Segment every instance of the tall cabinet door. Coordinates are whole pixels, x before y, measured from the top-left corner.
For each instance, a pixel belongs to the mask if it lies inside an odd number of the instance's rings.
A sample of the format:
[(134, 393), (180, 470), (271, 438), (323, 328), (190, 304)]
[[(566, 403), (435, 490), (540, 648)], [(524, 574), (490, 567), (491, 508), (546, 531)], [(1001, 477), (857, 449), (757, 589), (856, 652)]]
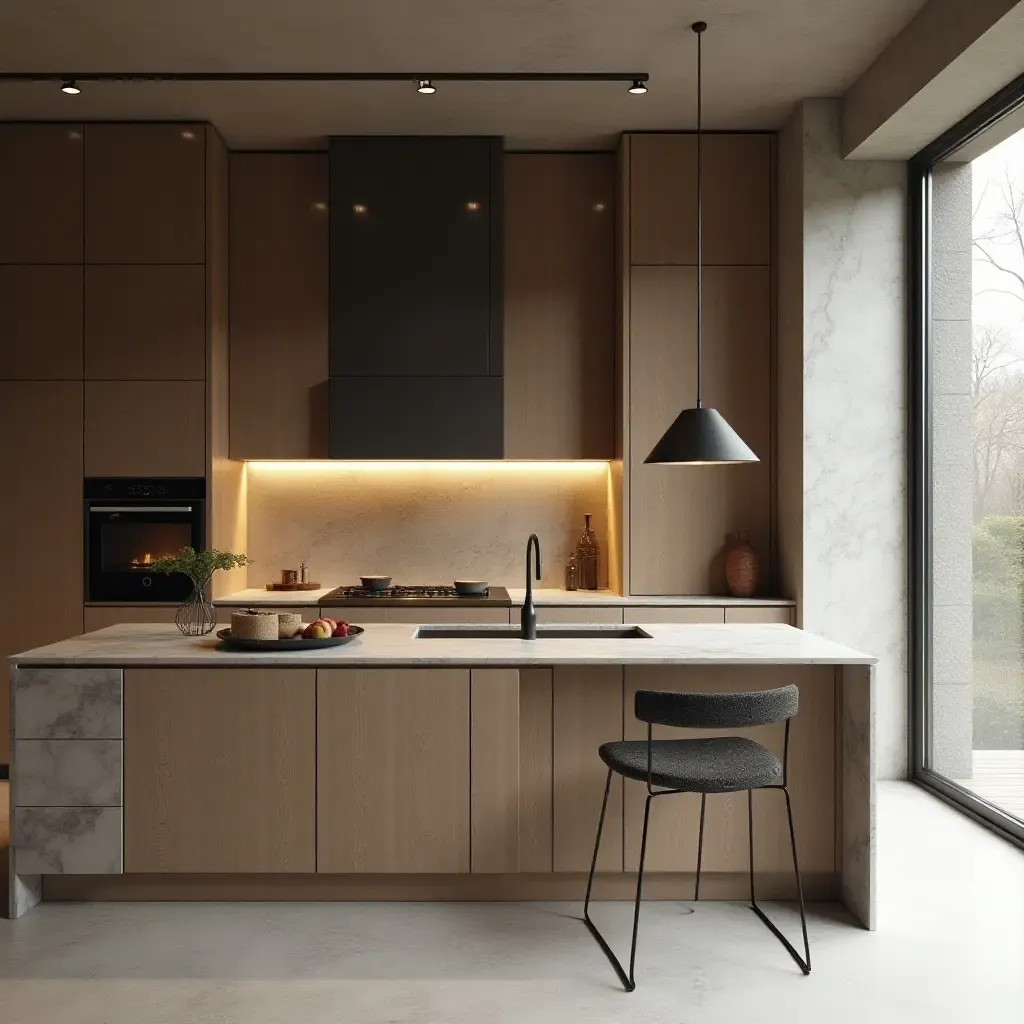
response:
[(83, 131), (81, 125), (57, 124), (0, 124), (0, 264), (81, 263), (83, 249)]
[[(4, 499), (0, 504), (0, 537), (4, 538), (3, 570), (7, 585), (0, 587), (0, 658), (81, 633), (83, 620), (82, 383), (69, 381), (0, 381), (0, 475), (4, 488)], [(8, 680), (6, 671), (0, 673), (0, 763), (9, 763)]]
[(85, 190), (85, 263), (204, 264), (206, 247), (205, 198), (205, 129), (199, 125), (167, 124), (97, 124), (86, 127)]

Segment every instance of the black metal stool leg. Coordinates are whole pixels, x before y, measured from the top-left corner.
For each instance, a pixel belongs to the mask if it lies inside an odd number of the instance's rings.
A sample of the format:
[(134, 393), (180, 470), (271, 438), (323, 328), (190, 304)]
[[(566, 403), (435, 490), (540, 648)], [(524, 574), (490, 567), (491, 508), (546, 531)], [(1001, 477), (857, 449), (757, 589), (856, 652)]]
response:
[(642, 883), (651, 796), (646, 799), (640, 859), (635, 902), (629, 974), (627, 974), (607, 942), (589, 916), (589, 905), (610, 788), (613, 772), (609, 769), (605, 789), (592, 862), (586, 893), (584, 907), (584, 921), (592, 935), (615, 970), (626, 991), (631, 993), (636, 988), (633, 978), (638, 927), (639, 907), (642, 894)]
[(811, 972), (811, 964), (804, 901), (798, 859), (790, 795), (786, 786), (772, 786), (763, 788), (781, 789), (785, 797), (798, 899), (804, 948), (804, 958), (800, 956), (792, 945), (756, 903), (754, 885), (754, 843), (752, 801), (753, 790), (748, 790), (749, 865), (750, 869), (750, 886), (751, 908), (788, 951), (806, 976)]
[(704, 829), (706, 800), (706, 794), (702, 792), (701, 799), (697, 859), (695, 880), (694, 901), (699, 901), (699, 895), (702, 859), (702, 853)]

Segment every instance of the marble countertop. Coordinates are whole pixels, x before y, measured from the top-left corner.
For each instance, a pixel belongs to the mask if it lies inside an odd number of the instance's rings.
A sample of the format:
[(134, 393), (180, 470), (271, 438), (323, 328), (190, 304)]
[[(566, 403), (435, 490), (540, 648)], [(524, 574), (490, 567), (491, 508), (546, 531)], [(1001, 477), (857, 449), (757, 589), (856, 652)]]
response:
[[(789, 599), (777, 598), (737, 598), (725, 596), (624, 596), (609, 590), (571, 592), (552, 588), (534, 590), (534, 598), (536, 606), (651, 606), (691, 607), (710, 606), (748, 607), (791, 606), (796, 602)], [(213, 603), (219, 606), (263, 606), (314, 605), (335, 587), (325, 587), (317, 590), (301, 592), (274, 592), (261, 588), (249, 588), (215, 599)], [(509, 589), (512, 605), (522, 605), (525, 594), (525, 588)]]
[(12, 663), (24, 665), (107, 666), (211, 666), (268, 665), (317, 667), (424, 666), (631, 665), (716, 664), (812, 665), (817, 664), (874, 664), (877, 659), (807, 632), (782, 624), (642, 624), (650, 639), (541, 639), (529, 642), (516, 638), (416, 638), (414, 624), (367, 624), (365, 633), (350, 644), (326, 649), (257, 653), (222, 649), (215, 635), (198, 638), (185, 637), (171, 624), (121, 624), (10, 657)]

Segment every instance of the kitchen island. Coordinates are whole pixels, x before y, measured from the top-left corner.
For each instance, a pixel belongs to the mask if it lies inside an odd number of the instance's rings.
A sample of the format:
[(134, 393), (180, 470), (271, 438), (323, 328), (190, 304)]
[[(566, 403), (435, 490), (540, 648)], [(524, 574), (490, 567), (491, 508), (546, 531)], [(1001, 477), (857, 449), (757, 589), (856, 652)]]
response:
[[(417, 625), (380, 623), (344, 647), (254, 654), (224, 649), (215, 636), (188, 639), (170, 625), (118, 625), (15, 656), (12, 665), (12, 916), (23, 914), (43, 898), (165, 900), (582, 899), (606, 772), (596, 750), (605, 741), (646, 735), (631, 713), (636, 689), (738, 691), (797, 683), (801, 708), (791, 727), (790, 778), (805, 890), (810, 899), (841, 900), (865, 927), (874, 927), (873, 658), (785, 625), (645, 625), (638, 637), (545, 638), (421, 636)], [(648, 845), (646, 894), (654, 898), (691, 898), (699, 799), (683, 796), (656, 804)], [(708, 799), (702, 897), (740, 900), (746, 893), (747, 830), (742, 793)], [(645, 793), (643, 784), (615, 779), (599, 864), (598, 898), (631, 898)], [(763, 898), (788, 898), (793, 891), (784, 806), (776, 793), (755, 797), (757, 876)], [(761, 728), (749, 733), (779, 751), (782, 727)]]

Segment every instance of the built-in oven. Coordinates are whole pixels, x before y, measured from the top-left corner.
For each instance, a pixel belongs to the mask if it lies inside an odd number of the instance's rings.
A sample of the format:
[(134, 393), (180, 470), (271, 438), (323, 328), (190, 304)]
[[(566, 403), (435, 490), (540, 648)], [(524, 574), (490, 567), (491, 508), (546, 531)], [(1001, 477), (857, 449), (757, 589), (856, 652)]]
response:
[(191, 583), (185, 575), (153, 573), (148, 567), (161, 556), (178, 553), (186, 545), (201, 551), (204, 545), (206, 484), (204, 478), (86, 478), (84, 488), (85, 510), (85, 589), (87, 602), (183, 602), (191, 593)]

